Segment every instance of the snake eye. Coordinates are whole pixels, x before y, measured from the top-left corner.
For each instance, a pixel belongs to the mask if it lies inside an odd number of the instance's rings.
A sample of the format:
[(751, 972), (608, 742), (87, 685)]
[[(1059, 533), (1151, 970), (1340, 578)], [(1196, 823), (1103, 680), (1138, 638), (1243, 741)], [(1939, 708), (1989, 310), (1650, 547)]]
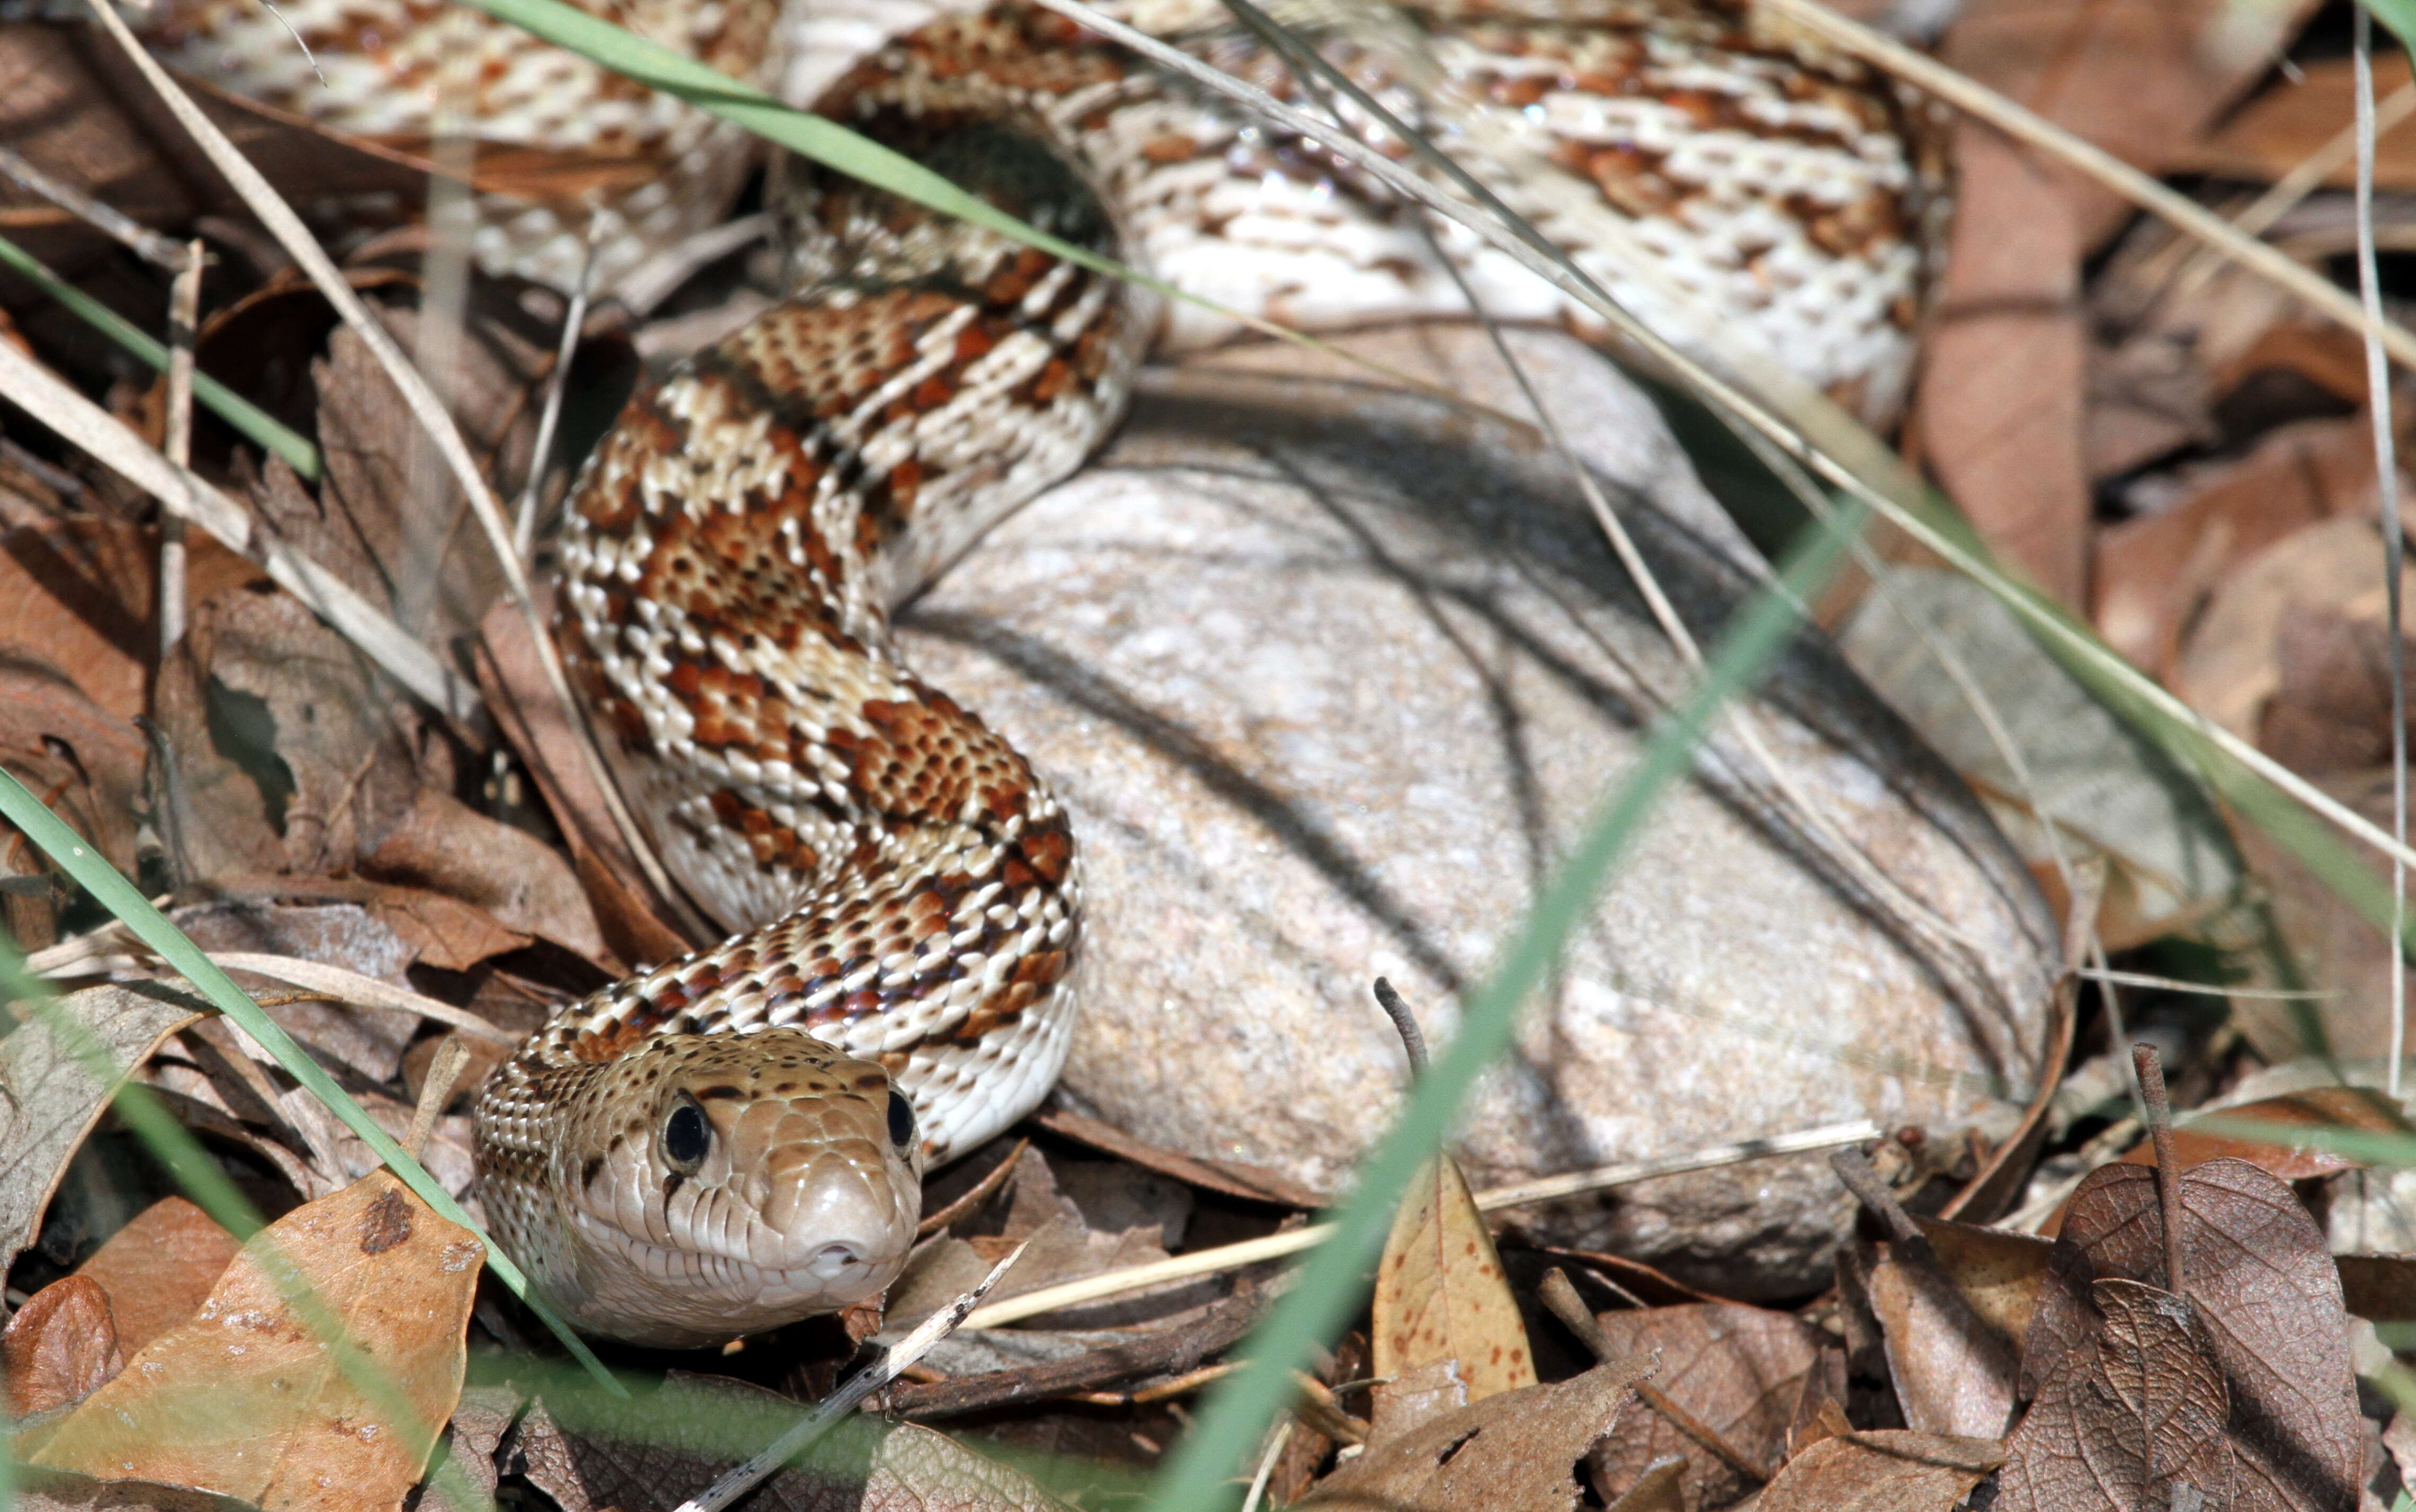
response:
[(893, 1144), (901, 1148), (908, 1146), (914, 1137), (916, 1126), (914, 1114), (910, 1100), (900, 1093), (892, 1089), (887, 1108), (887, 1129)]
[(711, 1143), (710, 1128), (702, 1111), (694, 1103), (683, 1101), (672, 1109), (666, 1121), (663, 1131), (663, 1149), (672, 1164), (691, 1175), (700, 1166), (709, 1151)]

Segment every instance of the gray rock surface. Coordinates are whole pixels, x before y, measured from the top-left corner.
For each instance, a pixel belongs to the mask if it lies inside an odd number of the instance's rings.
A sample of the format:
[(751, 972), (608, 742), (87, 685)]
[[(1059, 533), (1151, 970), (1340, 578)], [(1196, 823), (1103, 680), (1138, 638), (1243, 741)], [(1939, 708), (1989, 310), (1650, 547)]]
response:
[[(1618, 567), (1560, 465), (1531, 430), (1286, 352), (1256, 351), (1155, 376), (1109, 455), (1005, 523), (904, 616), (906, 646), (921, 671), (1014, 739), (1070, 802), (1084, 859), (1089, 920), (1080, 1026), (1062, 1097), (1149, 1139), (1337, 1188), (1397, 1104), (1407, 1063), (1368, 984), (1391, 977), (1438, 1041), (1571, 840), (1638, 753), (1640, 723), (1684, 685), (1684, 668)], [(1770, 744), (1833, 827), (1939, 921), (1925, 933), (1901, 904), (1872, 897), (1725, 739), (1669, 792), (1523, 1025), (1516, 1052), (1473, 1099), (1458, 1146), (1477, 1187), (1868, 1115), (1886, 1124), (2007, 1126), (2043, 1055), (2054, 931), (2029, 876), (1967, 791), (1820, 642), (1805, 640), (1785, 657), (1758, 706)], [(1550, 1238), (1621, 1250), (1741, 1295), (1775, 1295), (1817, 1284), (1850, 1207), (1818, 1155), (1664, 1180), (1524, 1215)], [(1683, 615), (1706, 643), (1759, 571), (1637, 389), (1574, 341), (1531, 334), (1519, 349)], [(1358, 338), (1359, 351), (1502, 412), (1523, 412), (1481, 334), (1431, 327)]]

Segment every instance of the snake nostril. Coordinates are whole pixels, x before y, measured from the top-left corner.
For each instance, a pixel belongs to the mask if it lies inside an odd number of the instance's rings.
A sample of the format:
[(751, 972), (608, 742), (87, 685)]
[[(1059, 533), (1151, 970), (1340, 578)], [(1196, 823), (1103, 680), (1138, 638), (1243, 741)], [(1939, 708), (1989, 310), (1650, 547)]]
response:
[(840, 1241), (823, 1245), (812, 1254), (807, 1268), (820, 1278), (835, 1279), (853, 1267), (862, 1264), (864, 1259), (854, 1246)]

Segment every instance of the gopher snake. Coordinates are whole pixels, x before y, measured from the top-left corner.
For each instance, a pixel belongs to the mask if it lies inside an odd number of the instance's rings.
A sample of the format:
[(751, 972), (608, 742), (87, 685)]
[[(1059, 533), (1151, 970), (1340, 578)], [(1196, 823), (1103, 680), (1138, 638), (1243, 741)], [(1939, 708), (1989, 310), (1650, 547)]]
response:
[[(560, 1013), (489, 1082), (477, 1107), (482, 1192), (498, 1236), (562, 1310), (587, 1330), (655, 1345), (710, 1343), (873, 1295), (897, 1276), (914, 1229), (920, 1171), (991, 1137), (1047, 1094), (1071, 1034), (1081, 881), (1065, 813), (1020, 755), (898, 661), (886, 616), (1004, 513), (1074, 470), (1116, 420), (1144, 348), (1218, 340), (1231, 327), (818, 170), (782, 170), (794, 297), (632, 401), (575, 487), (558, 545), (559, 640), (617, 776), (681, 884), (734, 933), (724, 944), (641, 973)], [(1807, 379), (1884, 411), (1902, 388), (1932, 195), (1894, 96), (1844, 63), (1810, 56), (1734, 11), (1690, 0), (1577, 0), (1548, 22), (1482, 2), (1416, 18), (1459, 114), (1431, 117), (1362, 32), (1324, 36), (1327, 55), (1418, 120), (1599, 279), (1652, 312), (1660, 294), (1587, 236), (1588, 218), (1614, 212), (1674, 282)], [(1047, 231), (1251, 314), (1323, 326), (1464, 309), (1447, 258), (1488, 308), (1512, 319), (1570, 318), (1555, 292), (1452, 227), (1435, 232), (1309, 144), (1258, 127), (1045, 11), (1009, 4), (929, 22), (855, 66), (817, 106)], [(286, 18), (336, 61), (341, 101), (314, 97), (267, 23), (230, 0), (186, 0), (151, 21), (155, 45), (230, 83), (352, 127), (424, 135), (443, 23), (470, 27), (482, 133), (504, 142), (656, 150), (673, 169), (617, 200), (496, 208), (479, 248), (490, 262), (559, 274), (562, 238), (583, 219), (666, 232), (735, 179), (723, 137), (699, 117), (502, 30), (411, 0), (303, 0)], [(777, 32), (768, 5), (612, 0), (597, 9), (729, 67)], [(1175, 7), (1132, 19), (1269, 89), (1305, 98), (1272, 54)], [(813, 39), (810, 10), (781, 34)]]

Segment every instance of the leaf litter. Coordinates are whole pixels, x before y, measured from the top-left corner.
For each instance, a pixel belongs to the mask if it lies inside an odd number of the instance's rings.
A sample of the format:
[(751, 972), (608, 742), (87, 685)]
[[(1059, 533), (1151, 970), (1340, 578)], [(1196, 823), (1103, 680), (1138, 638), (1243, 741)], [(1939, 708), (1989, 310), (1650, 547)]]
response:
[[(1466, 1507), (1998, 1507), (2333, 1506), (2396, 1493), (2416, 1451), (2350, 1322), (2416, 1323), (2416, 1257), (2326, 1253), (2324, 1218), (2390, 1199), (2352, 1156), (2178, 1130), (2184, 1287), (2167, 1290), (2154, 1170), (2123, 1114), (2057, 1105), (2046, 1151), (1996, 1131), (1915, 1130), (1875, 1150), (1918, 1234), (1878, 1226), (1848, 1246), (1830, 1294), (1729, 1301), (1623, 1257), (1540, 1249), (1438, 1161), (1401, 1208), (1359, 1331), (1298, 1381), (1286, 1435), (1265, 1446), (1267, 1504)], [(361, 343), (255, 232), (133, 76), (46, 22), (0, 23), (0, 142), (159, 229), (214, 236), (201, 366), (310, 438), (324, 465), (312, 479), (203, 416), (196, 466), (355, 591), (465, 656), (492, 727), (419, 709), (248, 561), (197, 535), (188, 548), (186, 635), (159, 647), (158, 518), (147, 501), (31, 427), (0, 438), (0, 761), (213, 951), (340, 969), (516, 1034), (635, 964), (669, 959), (699, 934), (618, 833), (451, 484), (414, 472), (415, 432)], [(676, 1505), (749, 1445), (702, 1430), (745, 1401), (769, 1430), (1020, 1244), (1008, 1292), (1107, 1277), (1299, 1226), (1328, 1200), (1267, 1170), (1155, 1145), (1062, 1106), (932, 1182), (924, 1210), (946, 1215), (882, 1308), (746, 1344), (713, 1377), (656, 1377), (653, 1419), (597, 1419), (543, 1384), (525, 1319), (445, 1265), (432, 1216), (375, 1257), (359, 1242), (383, 1190), (367, 1149), (233, 1029), (154, 981), (160, 966), (0, 833), (0, 893), (9, 936), (70, 991), (57, 1003), (107, 1046), (109, 1078), (72, 1063), (23, 1007), (0, 1045), (0, 1207), (13, 1260), (0, 1385), (51, 1469), (25, 1505), (329, 1505), (294, 1489), (323, 1475), (361, 1505)], [(2353, 340), (1970, 127), (1953, 133), (1966, 201), (1907, 446), (1955, 494), (1982, 535), (2203, 712), (2371, 814), (2390, 743), (2364, 376)], [(1825, 603), (1854, 661), (1985, 796), (2056, 900), (2074, 852), (2112, 878), (2085, 921), (2135, 969), (2204, 990), (2082, 994), (2073, 1062), (2157, 1038), (2190, 1104), (2221, 1100), (2256, 1065), (2379, 1052), (2392, 960), (2370, 928), (1934, 565), (1890, 566), (1889, 594)], [(888, 1416), (749, 1505), (990, 1508), (1129, 1505), (1267, 1305), (1271, 1265), (1135, 1287), (1021, 1324), (962, 1333), (875, 1399)], [(1969, 0), (1942, 52), (2228, 211), (2333, 142), (2345, 112), (2344, 66), (2296, 5), (2258, 19), (2291, 67), (2259, 80), (2271, 49), (2211, 47), (2214, 10)], [(280, 1419), (240, 1371), (202, 1372), (232, 1297), (269, 1316), (258, 1258), (146, 1169), (106, 1108), (110, 1078), (145, 1082), (297, 1244), (334, 1265), (321, 1295), (387, 1314), (419, 1430), (386, 1433), (311, 1341), (279, 1336), (315, 1386)], [(453, 1021), (258, 971), (239, 979), (398, 1137), (446, 1046), (482, 1056), (422, 1128), (424, 1160), (449, 1189), (471, 1190), (462, 1100), (501, 1048)], [(406, 347), (417, 335), (429, 163), (407, 144), (356, 141), (205, 95), (204, 107), (289, 187), (341, 180), (404, 207), (351, 245), (347, 278)], [(529, 455), (566, 303), (551, 290), (476, 278), (454, 407), (493, 485), (556, 497), (585, 438)], [(740, 258), (696, 277), (658, 322), (608, 308), (588, 323), (573, 382), (602, 411), (642, 360), (778, 292)], [(49, 202), (0, 187), (11, 232), (89, 292), (155, 328), (165, 279)], [(63, 310), (0, 282), (0, 327), (155, 441), (164, 430), (165, 384), (118, 368)], [(2408, 1126), (2379, 1095), (2326, 1086), (2246, 1101), (2234, 1115), (2392, 1136)], [(2264, 233), (2309, 259), (2337, 255), (2347, 228), (2337, 163)], [(158, 1374), (238, 1400), (253, 1441), (184, 1445)], [(512, 159), (480, 169), (490, 183), (629, 172), (630, 167)], [(1999, 707), (1988, 729), (1904, 607)], [(2221, 994), (2241, 985), (2334, 992), (2322, 1007)], [(356, 1431), (306, 1456), (299, 1423), (340, 1420)], [(2405, 175), (2409, 127), (2383, 138), (2385, 187)], [(1936, 1220), (1999, 1212), (2056, 1237)], [(448, 1482), (394, 1445), (441, 1440)], [(461, 1391), (472, 1340), (497, 1378)], [(2405, 238), (2416, 216), (2386, 200), (2383, 231)]]

